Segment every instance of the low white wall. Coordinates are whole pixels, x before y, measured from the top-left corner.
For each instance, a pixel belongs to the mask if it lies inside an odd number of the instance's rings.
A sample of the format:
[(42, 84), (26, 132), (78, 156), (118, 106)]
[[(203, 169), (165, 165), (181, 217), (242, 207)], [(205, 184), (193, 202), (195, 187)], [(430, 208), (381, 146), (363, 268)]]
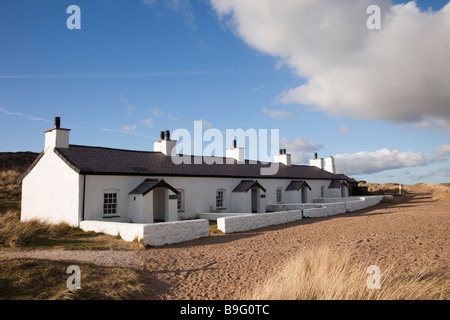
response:
[(342, 202), (337, 202), (339, 203), (328, 203), (324, 204), (319, 208), (314, 208), (304, 209), (303, 212), (303, 216), (309, 218), (324, 217), (339, 214), (345, 213), (347, 211), (346, 208), (346, 203)]
[(89, 220), (85, 220), (80, 222), (80, 228), (85, 231), (92, 231), (111, 235), (115, 236), (120, 235), (122, 239), (127, 241), (142, 240), (144, 236), (144, 226), (147, 224), (127, 223), (121, 222), (99, 221)]
[(197, 219), (193, 220), (188, 220), (150, 224), (144, 225), (144, 245), (159, 246), (166, 244), (177, 243), (209, 236), (209, 224), (208, 220), (202, 219)]
[(286, 223), (302, 219), (302, 214), (301, 210), (294, 210), (290, 211), (286, 211), (269, 213), (254, 214), (250, 214), (235, 216), (218, 218), (217, 223), (218, 229), (225, 233), (230, 233), (246, 231), (269, 226), (274, 225)]
[(197, 218), (202, 219), (204, 219), (212, 221), (217, 221), (217, 219), (223, 217), (227, 217), (243, 215), (247, 215), (250, 213), (198, 213), (197, 216)]
[(290, 211), (293, 210), (302, 210), (312, 208), (316, 208), (320, 207), (320, 205), (315, 203), (285, 203), (283, 204), (268, 204), (266, 207), (267, 212)]
[(380, 203), (383, 198), (383, 196), (368, 196), (366, 197), (360, 197), (360, 199), (355, 201), (347, 201), (346, 204), (346, 209), (348, 212), (352, 212), (358, 210), (364, 209), (368, 207), (373, 206), (379, 203)]
[(378, 195), (380, 196), (358, 196), (343, 198), (325, 198), (315, 199), (314, 202), (323, 204), (336, 203), (345, 203), (347, 212), (350, 212), (363, 209), (380, 203), (383, 198), (389, 196)]
[(118, 222), (100, 221), (85, 220), (80, 222), (80, 228), (85, 231), (92, 231), (116, 236), (119, 235), (126, 241), (143, 240), (144, 245), (159, 246), (166, 244), (176, 243), (209, 236), (209, 224), (208, 220), (202, 219), (190, 220), (148, 224), (142, 224)]

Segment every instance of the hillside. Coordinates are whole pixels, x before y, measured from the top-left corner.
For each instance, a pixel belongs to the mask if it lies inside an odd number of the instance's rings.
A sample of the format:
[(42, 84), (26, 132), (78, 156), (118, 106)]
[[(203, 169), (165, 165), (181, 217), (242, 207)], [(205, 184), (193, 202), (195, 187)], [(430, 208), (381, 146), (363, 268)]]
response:
[(0, 152), (0, 212), (9, 209), (19, 209), (20, 205), (21, 187), (21, 181), (23, 173), (28, 169), (39, 154), (32, 152)]
[(37, 157), (40, 153), (30, 152), (0, 152), (0, 171), (4, 171), (13, 170), (20, 172), (24, 172), (33, 162)]

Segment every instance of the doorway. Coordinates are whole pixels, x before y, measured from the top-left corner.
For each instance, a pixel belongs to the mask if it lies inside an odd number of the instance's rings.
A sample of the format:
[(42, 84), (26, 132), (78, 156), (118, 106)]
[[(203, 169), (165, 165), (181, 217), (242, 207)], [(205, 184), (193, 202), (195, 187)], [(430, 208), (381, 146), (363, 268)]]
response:
[(166, 195), (167, 189), (165, 188), (156, 188), (154, 189), (153, 190), (153, 221), (156, 222), (165, 222), (166, 220)]
[(257, 213), (258, 211), (258, 189), (257, 187), (253, 187), (251, 190), (251, 212), (253, 213)]
[(307, 201), (307, 187), (303, 186), (301, 189), (301, 203), (307, 203), (308, 199)]

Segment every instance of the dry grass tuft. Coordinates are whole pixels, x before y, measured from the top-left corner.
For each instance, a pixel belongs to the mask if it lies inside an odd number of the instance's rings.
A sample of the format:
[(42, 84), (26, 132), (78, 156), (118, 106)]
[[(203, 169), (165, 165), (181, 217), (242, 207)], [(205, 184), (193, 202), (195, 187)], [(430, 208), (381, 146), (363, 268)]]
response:
[(31, 220), (24, 222), (20, 222), (19, 212), (15, 210), (8, 210), (0, 215), (0, 246), (12, 247), (13, 248), (32, 245), (39, 236), (54, 234), (57, 230), (37, 220)]
[[(145, 287), (145, 279), (135, 270), (128, 268), (98, 266), (86, 263), (65, 261), (60, 261), (29, 259), (15, 259), (13, 260), (0, 260), (0, 299), (41, 300), (69, 300), (92, 299), (99, 300), (112, 299), (116, 300), (123, 299), (134, 299), (146, 296)], [(77, 290), (71, 290), (67, 288), (67, 280), (69, 276), (66, 272), (67, 267), (72, 264), (79, 265), (81, 272), (81, 289)]]
[(393, 270), (381, 270), (381, 289), (368, 289), (367, 280), (370, 275), (366, 273), (368, 265), (358, 265), (350, 263), (350, 254), (338, 252), (326, 247), (321, 247), (317, 250), (311, 250), (298, 255), (290, 261), (274, 276), (269, 279), (262, 285), (254, 289), (254, 291), (243, 299), (284, 300), (384, 300), (448, 299), (450, 292), (450, 281), (446, 279), (432, 278), (426, 279), (420, 274), (415, 277), (394, 276)]
[(17, 249), (29, 247), (38, 248), (56, 248), (78, 250), (88, 249), (105, 250), (129, 250), (144, 249), (142, 242), (127, 242), (119, 238), (110, 235), (98, 234), (94, 232), (86, 232), (78, 228), (70, 226), (66, 223), (54, 224), (49, 224), (36, 219), (25, 221), (20, 221), (20, 211), (10, 209), (4, 212), (0, 212), (0, 247), (16, 248)]
[(432, 195), (433, 200), (440, 201), (450, 201), (450, 183), (437, 184), (424, 183), (420, 183), (415, 185), (430, 192)]
[(7, 170), (5, 171), (0, 171), (0, 211), (4, 211), (11, 208), (17, 208), (20, 206), (21, 192), (22, 180), (21, 182), (22, 174), (20, 171), (14, 170)]

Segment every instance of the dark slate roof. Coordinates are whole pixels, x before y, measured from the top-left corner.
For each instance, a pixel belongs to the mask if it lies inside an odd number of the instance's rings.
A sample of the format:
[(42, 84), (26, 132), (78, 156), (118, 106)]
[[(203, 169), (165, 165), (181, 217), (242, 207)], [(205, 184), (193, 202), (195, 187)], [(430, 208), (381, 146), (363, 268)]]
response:
[(148, 192), (152, 191), (154, 188), (161, 187), (169, 188), (177, 194), (178, 194), (178, 191), (167, 183), (164, 179), (159, 180), (157, 179), (145, 179), (144, 181), (129, 193), (130, 194), (141, 194), (145, 196)]
[(278, 171), (275, 175), (260, 175), (260, 168), (268, 168), (270, 164), (246, 160), (244, 164), (233, 160), (233, 164), (226, 164), (226, 158), (218, 157), (211, 157), (225, 164), (207, 164), (201, 156), (184, 156), (191, 160), (191, 164), (175, 164), (170, 157), (160, 152), (144, 151), (137, 151), (86, 146), (70, 145), (69, 148), (55, 148), (54, 152), (62, 158), (72, 169), (81, 174), (114, 175), (183, 176), (212, 177), (228, 177), (249, 179), (264, 178), (316, 179), (325, 179), (329, 180), (350, 178), (341, 174), (334, 174), (313, 166), (299, 165), (286, 166), (280, 163)]
[(301, 187), (305, 185), (309, 190), (312, 190), (310, 186), (304, 181), (294, 181), (294, 180), (286, 187), (285, 191), (298, 191)]
[(232, 192), (246, 192), (250, 190), (250, 189), (254, 187), (258, 187), (261, 189), (265, 192), (266, 192), (266, 189), (263, 187), (261, 185), (258, 181), (254, 180), (242, 180), (233, 190)]
[(340, 188), (343, 184), (347, 186), (346, 182), (338, 180), (333, 180), (330, 184), (328, 188)]

